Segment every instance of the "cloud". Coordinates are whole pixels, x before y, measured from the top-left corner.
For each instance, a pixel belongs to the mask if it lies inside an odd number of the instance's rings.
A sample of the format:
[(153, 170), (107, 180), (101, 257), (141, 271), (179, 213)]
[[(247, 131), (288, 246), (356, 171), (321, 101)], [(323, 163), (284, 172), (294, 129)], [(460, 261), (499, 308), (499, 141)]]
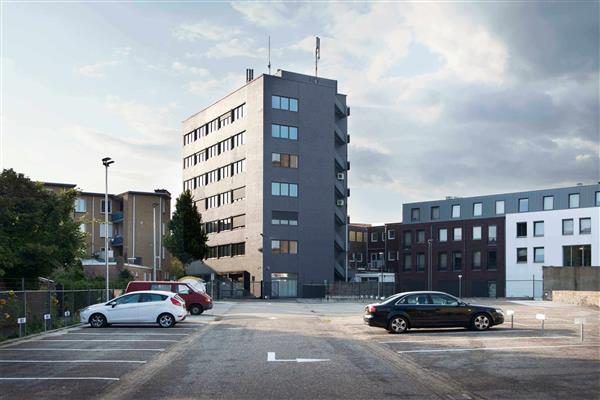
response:
[(231, 4), (232, 8), (242, 14), (249, 22), (262, 27), (277, 27), (293, 25), (293, 15), (289, 15), (289, 11), (284, 3), (276, 2), (233, 2)]
[(218, 99), (219, 99), (236, 89), (245, 84), (245, 77), (241, 74), (230, 73), (221, 78), (217, 78), (193, 81), (189, 82), (187, 85), (188, 91), (193, 94), (200, 96), (208, 102), (213, 102)]
[(174, 29), (172, 33), (175, 38), (181, 41), (195, 42), (200, 40), (217, 41), (230, 38), (235, 37), (241, 34), (240, 28), (228, 26), (224, 24), (215, 24), (206, 20), (203, 20), (197, 23), (182, 23)]
[(174, 137), (177, 137), (178, 133), (177, 127), (172, 125), (167, 121), (170, 115), (173, 104), (162, 107), (154, 107), (132, 100), (124, 100), (118, 96), (108, 95), (105, 99), (105, 107), (120, 117), (123, 122), (129, 129), (119, 137), (123, 140), (127, 140), (131, 143), (138, 145), (152, 143), (150, 144), (161, 145), (171, 143)]
[(87, 77), (94, 78), (101, 78), (105, 77), (107, 68), (108, 69), (122, 64), (129, 55), (131, 51), (131, 47), (123, 47), (115, 48), (112, 53), (111, 59), (104, 61), (100, 61), (96, 63), (82, 66), (78, 67), (74, 67), (74, 72)]
[(171, 68), (174, 72), (179, 73), (188, 73), (194, 75), (202, 76), (206, 76), (210, 73), (207, 69), (198, 67), (190, 66), (187, 65), (183, 63), (176, 61), (171, 64)]

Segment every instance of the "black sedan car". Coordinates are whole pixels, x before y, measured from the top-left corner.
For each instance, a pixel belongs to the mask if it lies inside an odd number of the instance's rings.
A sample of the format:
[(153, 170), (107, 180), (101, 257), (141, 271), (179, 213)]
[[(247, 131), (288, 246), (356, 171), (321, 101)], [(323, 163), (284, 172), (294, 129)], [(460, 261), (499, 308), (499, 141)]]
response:
[(487, 330), (492, 326), (504, 323), (504, 315), (501, 309), (492, 307), (468, 304), (447, 293), (430, 291), (408, 292), (396, 294), (387, 298), (380, 303), (365, 306), (364, 320), (367, 325), (384, 328), (393, 333), (402, 333), (411, 328), (463, 327), (481, 331)]

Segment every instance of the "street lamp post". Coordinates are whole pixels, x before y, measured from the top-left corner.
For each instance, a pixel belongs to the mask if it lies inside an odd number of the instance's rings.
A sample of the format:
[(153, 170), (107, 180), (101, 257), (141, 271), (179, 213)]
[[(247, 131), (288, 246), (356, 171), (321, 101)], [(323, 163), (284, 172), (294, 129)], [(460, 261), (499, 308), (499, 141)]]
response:
[(156, 269), (157, 265), (156, 241), (156, 210), (158, 205), (157, 203), (153, 203), (153, 281), (157, 281), (156, 273), (157, 273)]
[(458, 275), (459, 281), (459, 299), (463, 298), (462, 297), (462, 274), (460, 274)]
[(432, 289), (432, 247), (433, 239), (431, 238), (427, 240), (428, 246), (428, 290), (431, 291)]
[(108, 240), (109, 235), (108, 214), (109, 205), (108, 198), (108, 167), (115, 162), (109, 157), (102, 158), (102, 162), (105, 167), (105, 200), (104, 204), (105, 222), (105, 247), (104, 256), (105, 262), (106, 284), (106, 301), (110, 300), (109, 299), (109, 273)]

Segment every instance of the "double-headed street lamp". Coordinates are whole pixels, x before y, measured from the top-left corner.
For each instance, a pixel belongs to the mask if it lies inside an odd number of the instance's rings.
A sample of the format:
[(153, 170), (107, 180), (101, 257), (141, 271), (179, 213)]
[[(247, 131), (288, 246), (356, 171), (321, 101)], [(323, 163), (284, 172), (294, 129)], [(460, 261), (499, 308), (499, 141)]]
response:
[(102, 158), (102, 162), (105, 167), (105, 201), (104, 205), (105, 221), (105, 248), (104, 255), (105, 261), (106, 283), (106, 301), (110, 300), (109, 299), (109, 273), (108, 240), (109, 236), (108, 213), (109, 204), (108, 199), (108, 167), (115, 162), (109, 157)]
[(159, 205), (158, 203), (154, 203), (152, 204), (153, 208), (153, 281), (157, 280), (157, 261), (156, 240), (156, 210)]

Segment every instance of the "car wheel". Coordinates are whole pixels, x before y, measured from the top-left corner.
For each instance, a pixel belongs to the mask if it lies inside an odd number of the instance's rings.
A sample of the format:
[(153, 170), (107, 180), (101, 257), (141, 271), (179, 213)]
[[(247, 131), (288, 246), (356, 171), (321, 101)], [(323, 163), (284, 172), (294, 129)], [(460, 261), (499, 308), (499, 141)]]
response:
[(473, 317), (471, 325), (472, 329), (479, 331), (483, 331), (489, 329), (491, 325), (491, 320), (488, 314), (481, 313), (477, 314)]
[(408, 328), (408, 322), (404, 317), (398, 316), (396, 317), (395, 317), (390, 320), (388, 330), (392, 333), (404, 333)]
[(158, 317), (157, 321), (161, 327), (165, 328), (169, 328), (175, 325), (175, 319), (172, 314), (164, 313)]
[(202, 314), (204, 310), (203, 309), (202, 305), (196, 304), (194, 304), (190, 306), (189, 310), (192, 315), (198, 315)]
[(89, 321), (91, 327), (96, 328), (101, 328), (107, 326), (106, 318), (101, 314), (97, 313), (90, 316)]

